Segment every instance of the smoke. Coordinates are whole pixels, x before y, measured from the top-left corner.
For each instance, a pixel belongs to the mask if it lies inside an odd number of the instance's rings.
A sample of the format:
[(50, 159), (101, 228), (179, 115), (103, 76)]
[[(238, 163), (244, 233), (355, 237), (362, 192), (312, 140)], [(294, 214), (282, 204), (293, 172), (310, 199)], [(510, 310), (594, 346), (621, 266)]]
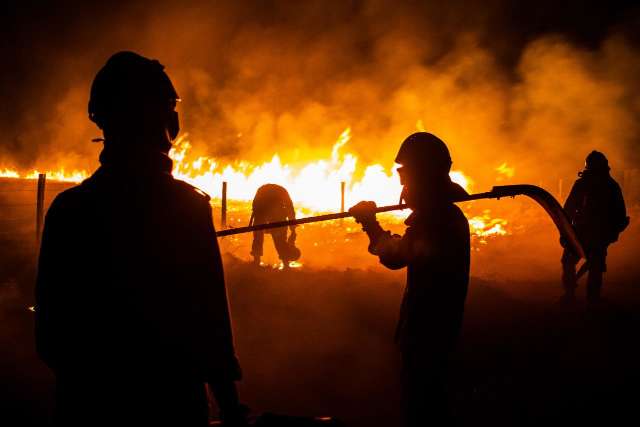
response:
[[(391, 168), (399, 142), (418, 128), (437, 134), (450, 145), (455, 168), (474, 179), (473, 191), (483, 191), (496, 184), (528, 182), (546, 187), (560, 198), (566, 195), (587, 153), (596, 148), (606, 153), (631, 205), (639, 200), (640, 53), (633, 29), (639, 18), (638, 10), (618, 3), (607, 7), (581, 5), (580, 9), (543, 2), (519, 2), (518, 6), (498, 0), (480, 5), (460, 3), (369, 1), (335, 2), (191, 2), (187, 5), (139, 1), (118, 5), (67, 5), (11, 9), (8, 30), (22, 41), (10, 51), (15, 59), (3, 72), (2, 98), (0, 168), (94, 170), (101, 145), (89, 142), (101, 133), (87, 118), (86, 107), (91, 79), (113, 52), (128, 49), (162, 61), (183, 100), (179, 106), (183, 132), (188, 132), (194, 153), (216, 157), (222, 165), (239, 161), (264, 162), (277, 153), (284, 163), (295, 164), (330, 156), (332, 144), (345, 128), (350, 127), (352, 138), (344, 148), (358, 156), (358, 175), (372, 162)], [(486, 204), (493, 217), (507, 218), (513, 234), (523, 233), (529, 242), (541, 212), (528, 213), (521, 203)], [(555, 231), (545, 222), (545, 247), (531, 246), (545, 260), (557, 258), (559, 249), (549, 234)], [(52, 34), (40, 32), (39, 28), (57, 28)], [(502, 245), (512, 255), (510, 239)], [(491, 275), (482, 261), (476, 267)]]
[(590, 149), (606, 151), (615, 169), (634, 169), (637, 164), (638, 116), (640, 112), (640, 54), (621, 28), (599, 28), (586, 34), (597, 42), (573, 42), (581, 28), (564, 28), (566, 34), (546, 35), (532, 24), (514, 28), (523, 18), (500, 1), (492, 7), (406, 3), (398, 6), (383, 1), (323, 2), (271, 2), (199, 3), (181, 6), (140, 2), (113, 8), (86, 5), (74, 10), (66, 21), (58, 14), (48, 18), (62, 32), (51, 41), (28, 32), (33, 48), (31, 61), (20, 89), (22, 95), (10, 122), (1, 123), (6, 137), (0, 147), (0, 162), (6, 166), (92, 169), (100, 146), (88, 142), (100, 132), (86, 117), (87, 90), (96, 71), (114, 51), (129, 49), (162, 60), (182, 97), (183, 130), (188, 132), (196, 152), (231, 162), (236, 160), (263, 161), (277, 152), (285, 162), (300, 162), (326, 154), (340, 132), (350, 125), (353, 137), (347, 149), (358, 154), (362, 165), (374, 162), (390, 166), (399, 142), (415, 129), (418, 122), (450, 143), (455, 164), (482, 185), (495, 181), (495, 168), (504, 162), (516, 168), (515, 180), (526, 181), (549, 177), (574, 176)]
[[(218, 158), (222, 162), (269, 160), (276, 152), (287, 164), (328, 157), (335, 139), (348, 126), (353, 139), (344, 148), (358, 155), (360, 167), (375, 162), (391, 168), (400, 140), (421, 127), (440, 136), (450, 145), (455, 167), (473, 178), (477, 192), (497, 183), (531, 182), (555, 190), (561, 178), (566, 192), (589, 151), (597, 148), (608, 155), (614, 174), (639, 177), (640, 53), (635, 34), (639, 11), (612, 0), (597, 7), (576, 1), (395, 2), (378, 0), (356, 1), (267, 1), (193, 2), (139, 1), (128, 2), (73, 2), (6, 6), (7, 41), (0, 81), (0, 166), (22, 169), (95, 169), (100, 146), (89, 141), (101, 133), (88, 119), (86, 109), (91, 80), (110, 55), (120, 50), (133, 50), (164, 63), (183, 101), (179, 107), (183, 131), (187, 132), (196, 153)], [(245, 396), (259, 409), (289, 410), (281, 396), (291, 400), (291, 407), (311, 413), (331, 413), (342, 404), (357, 413), (385, 410), (394, 373), (390, 342), (403, 280), (399, 274), (348, 270), (371, 268), (378, 260), (366, 253), (367, 241), (355, 224), (345, 222), (353, 234), (322, 229), (299, 232), (305, 268), (282, 281), (275, 271), (265, 283), (263, 274), (226, 260), (241, 357), (247, 373)], [(509, 281), (501, 286), (511, 292), (526, 288), (513, 281), (558, 278), (560, 251), (551, 222), (525, 204), (510, 200), (490, 205), (495, 217), (508, 218), (511, 236), (496, 239), (472, 254), (473, 275)], [(609, 276), (628, 283), (637, 275), (638, 227), (635, 222), (612, 249)], [(490, 318), (496, 310), (493, 300), (477, 304), (472, 297), (468, 306), (482, 312), (477, 319)], [(23, 271), (1, 271), (19, 284), (32, 283), (33, 265)], [(475, 334), (492, 337), (501, 325), (521, 325), (509, 318)], [(248, 257), (249, 236), (245, 236), (236, 256)], [(559, 286), (549, 281), (545, 293), (560, 294)], [(514, 171), (511, 177), (495, 170), (505, 164)], [(332, 264), (338, 271), (319, 274), (316, 270)], [(473, 351), (495, 347), (481, 342)], [(527, 308), (539, 287), (526, 296)], [(521, 308), (505, 297), (504, 306)], [(18, 258), (6, 265), (28, 265)], [(277, 259), (268, 241), (266, 254)]]

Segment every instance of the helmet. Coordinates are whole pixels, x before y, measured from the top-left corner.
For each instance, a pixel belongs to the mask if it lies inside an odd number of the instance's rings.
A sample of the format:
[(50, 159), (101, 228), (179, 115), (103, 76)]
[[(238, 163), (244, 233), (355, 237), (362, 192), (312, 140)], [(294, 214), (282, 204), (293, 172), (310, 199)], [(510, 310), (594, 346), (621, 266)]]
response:
[(585, 164), (585, 169), (593, 171), (604, 170), (609, 170), (610, 168), (608, 164), (608, 161), (605, 155), (601, 152), (594, 150), (586, 157)]
[(423, 170), (428, 169), (432, 171), (441, 171), (448, 174), (452, 163), (449, 151), (445, 143), (433, 134), (425, 132), (418, 132), (412, 134), (403, 141), (396, 157), (395, 162), (404, 166), (416, 167), (419, 170)]
[(98, 72), (92, 84), (88, 106), (89, 118), (102, 129), (112, 124), (129, 120), (134, 120), (138, 123), (158, 122), (166, 127), (172, 140), (176, 138), (179, 130), (178, 116), (174, 109), (179, 97), (168, 76), (164, 71), (164, 66), (157, 61), (146, 58), (133, 52), (124, 51), (114, 54)]

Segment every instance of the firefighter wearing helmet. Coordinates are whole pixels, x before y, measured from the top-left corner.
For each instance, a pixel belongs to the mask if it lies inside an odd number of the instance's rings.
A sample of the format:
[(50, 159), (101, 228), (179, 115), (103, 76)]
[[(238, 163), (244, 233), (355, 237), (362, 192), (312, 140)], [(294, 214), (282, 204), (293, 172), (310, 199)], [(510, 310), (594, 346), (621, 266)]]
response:
[[(598, 151), (592, 151), (586, 158), (584, 171), (578, 173), (579, 177), (574, 184), (564, 206), (565, 211), (574, 226), (578, 237), (585, 251), (588, 271), (587, 286), (587, 302), (596, 303), (600, 302), (603, 274), (606, 270), (606, 259), (608, 246), (618, 240), (618, 236), (629, 224), (624, 200), (620, 187), (610, 174), (610, 168), (606, 156)], [(565, 292), (563, 300), (572, 301), (575, 297), (575, 290), (577, 286), (576, 265), (579, 259), (570, 250), (565, 249), (561, 260), (563, 269), (562, 279)]]
[(161, 426), (208, 426), (208, 408), (205, 384), (209, 384), (219, 404), (224, 425), (245, 425), (243, 407), (239, 404), (235, 384), (241, 373), (235, 354), (221, 258), (213, 225), (208, 195), (171, 176), (172, 162), (167, 153), (180, 128), (175, 107), (179, 97), (161, 63), (128, 51), (114, 54), (97, 74), (90, 90), (89, 117), (104, 132), (104, 147), (99, 157), (101, 165), (89, 179), (57, 196), (47, 214), (40, 253), (36, 292), (36, 343), (40, 357), (56, 374), (56, 424), (67, 426)]
[(408, 226), (403, 236), (394, 235), (382, 228), (375, 218), (375, 202), (360, 202), (349, 210), (370, 238), (369, 251), (378, 257), (381, 263), (391, 269), (407, 268), (407, 280), (395, 339), (402, 355), (402, 378), (405, 406), (405, 426), (441, 425), (450, 425), (452, 421), (449, 413), (445, 388), (447, 365), (460, 331), (469, 277), (470, 239), (468, 222), (462, 212), (451, 200), (466, 193), (461, 187), (450, 180), (449, 173), (452, 162), (447, 146), (437, 136), (424, 132), (411, 134), (402, 144), (395, 162), (401, 165), (398, 170), (403, 188), (402, 196), (413, 211), (404, 223)]

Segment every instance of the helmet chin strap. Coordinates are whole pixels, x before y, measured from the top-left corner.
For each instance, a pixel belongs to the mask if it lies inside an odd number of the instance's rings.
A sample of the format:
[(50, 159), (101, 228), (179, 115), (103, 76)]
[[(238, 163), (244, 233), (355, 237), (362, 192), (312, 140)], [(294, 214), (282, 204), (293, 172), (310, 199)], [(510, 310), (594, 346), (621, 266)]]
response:
[(180, 124), (178, 112), (173, 109), (169, 114), (167, 122), (166, 127), (167, 134), (170, 140), (170, 141), (174, 141), (177, 137), (180, 129)]
[(405, 198), (406, 190), (404, 185), (400, 195), (399, 200), (399, 204), (403, 204)]

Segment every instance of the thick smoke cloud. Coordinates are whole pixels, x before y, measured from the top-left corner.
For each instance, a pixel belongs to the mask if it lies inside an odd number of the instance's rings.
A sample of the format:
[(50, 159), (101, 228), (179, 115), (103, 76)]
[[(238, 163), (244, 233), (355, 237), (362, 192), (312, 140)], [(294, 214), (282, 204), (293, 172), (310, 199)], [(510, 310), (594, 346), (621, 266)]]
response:
[[(464, 170), (481, 186), (495, 182), (495, 167), (504, 162), (516, 167), (516, 180), (536, 182), (553, 174), (553, 179), (575, 176), (587, 152), (596, 148), (606, 151), (615, 169), (636, 169), (640, 88), (640, 54), (630, 29), (638, 18), (638, 10), (619, 2), (610, 7), (584, 6), (579, 16), (576, 8), (552, 6), (548, 1), (515, 5), (497, 0), (482, 5), (368, 1), (336, 2), (242, 2), (226, 4), (203, 2), (184, 4), (137, 2), (118, 6), (75, 4), (35, 7), (17, 6), (7, 15), (14, 18), (7, 28), (21, 38), (19, 46), (8, 50), (16, 59), (14, 69), (5, 72), (3, 138), (0, 148), (0, 166), (93, 169), (100, 146), (88, 141), (100, 133), (86, 118), (87, 90), (96, 71), (114, 51), (129, 49), (162, 60), (184, 101), (181, 106), (184, 131), (188, 132), (196, 152), (220, 158), (223, 162), (268, 160), (276, 151), (288, 163), (326, 156), (341, 131), (350, 125), (353, 137), (348, 149), (358, 154), (362, 165), (378, 161), (390, 167), (398, 142), (419, 125), (441, 136), (451, 145), (456, 168)], [(601, 25), (591, 25), (594, 14), (598, 14)]]
[[(639, 7), (614, 0), (593, 6), (577, 0), (483, 1), (270, 1), (184, 2), (155, 1), (103, 2), (71, 1), (52, 3), (25, 0), (4, 6), (5, 29), (0, 84), (0, 167), (94, 169), (100, 145), (89, 142), (100, 133), (87, 117), (86, 107), (90, 82), (109, 56), (119, 50), (133, 50), (164, 62), (183, 100), (180, 109), (183, 126), (197, 153), (217, 157), (223, 162), (269, 160), (277, 151), (285, 163), (327, 157), (336, 138), (349, 125), (353, 138), (345, 148), (359, 155), (359, 164), (381, 163), (390, 168), (399, 142), (419, 126), (434, 132), (450, 144), (456, 167), (472, 177), (479, 192), (498, 182), (497, 166), (505, 162), (516, 170), (511, 182), (528, 182), (555, 187), (561, 177), (567, 188), (590, 149), (606, 150), (616, 174), (636, 177), (639, 186), (640, 90)], [(245, 371), (242, 396), (254, 409), (358, 417), (348, 425), (392, 425), (400, 402), (394, 402), (395, 355), (391, 343), (402, 288), (403, 272), (382, 272), (375, 257), (366, 253), (367, 239), (352, 222), (336, 231), (307, 229), (299, 233), (305, 268), (288, 273), (254, 271), (238, 260), (249, 257), (249, 236), (238, 246), (222, 240), (239, 354)], [(548, 379), (572, 382), (556, 354), (565, 347), (555, 318), (549, 318), (546, 303), (558, 295), (560, 249), (552, 223), (537, 208), (516, 199), (489, 205), (495, 217), (508, 218), (511, 235), (496, 239), (472, 254), (472, 275), (491, 280), (490, 287), (476, 280), (472, 285), (466, 313), (467, 337), (461, 352), (470, 375), (468, 398), (475, 401), (467, 415), (480, 426), (484, 417), (494, 423), (512, 400), (496, 395), (495, 388), (526, 403), (534, 415), (550, 391)], [(33, 355), (31, 316), (21, 308), (31, 304), (34, 262), (30, 227), (28, 242), (20, 237), (5, 246), (0, 277), (9, 277), (0, 295), (0, 307), (7, 361), (6, 401), (30, 401), (28, 416), (41, 417), (51, 381)], [(606, 295), (625, 295), (628, 283), (637, 283), (640, 226), (633, 219), (629, 230), (611, 249)], [(592, 381), (594, 366), (618, 368), (607, 378), (627, 378), (624, 360), (635, 360), (625, 340), (622, 360), (616, 351), (597, 358), (614, 343), (597, 330), (578, 346), (573, 328), (567, 342), (576, 349)], [(567, 395), (584, 405), (581, 395), (556, 387), (564, 411)], [(540, 361), (541, 350), (547, 348), (551, 365)], [(266, 244), (266, 254), (275, 260), (272, 245)], [(601, 389), (623, 389), (606, 381)], [(33, 193), (19, 193), (29, 204)], [(16, 204), (14, 192), (6, 198)]]

